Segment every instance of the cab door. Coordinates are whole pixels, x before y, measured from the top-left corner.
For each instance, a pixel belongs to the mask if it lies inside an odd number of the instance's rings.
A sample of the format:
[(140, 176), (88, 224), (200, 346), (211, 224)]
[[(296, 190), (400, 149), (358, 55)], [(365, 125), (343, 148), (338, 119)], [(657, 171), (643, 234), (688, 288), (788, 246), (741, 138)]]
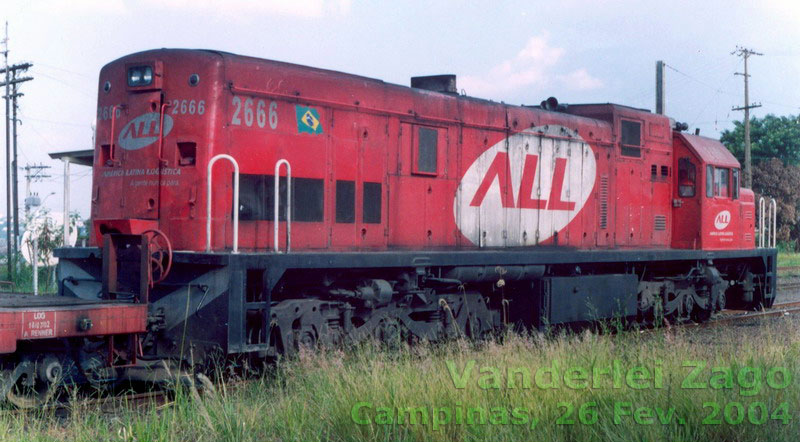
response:
[(702, 195), (701, 188), (702, 164), (697, 158), (690, 154), (676, 150), (676, 156), (674, 168), (676, 171), (673, 188), (672, 212), (672, 248), (695, 249), (700, 248), (701, 214), (701, 201)]
[(163, 129), (161, 111), (162, 97), (160, 91), (130, 94), (125, 113), (128, 117), (117, 134), (117, 149), (114, 156), (123, 171), (123, 188), (119, 195), (123, 218), (148, 219), (159, 219), (160, 170), (159, 149), (161, 139), (172, 129), (172, 119), (167, 115), (163, 116)]
[(739, 246), (741, 235), (743, 228), (742, 216), (739, 212), (740, 208), (738, 201), (738, 170), (736, 174), (737, 180), (735, 193), (732, 184), (732, 177), (734, 168), (711, 165), (707, 165), (705, 174), (706, 186), (706, 194), (703, 215), (702, 230), (703, 248), (710, 250), (730, 249)]

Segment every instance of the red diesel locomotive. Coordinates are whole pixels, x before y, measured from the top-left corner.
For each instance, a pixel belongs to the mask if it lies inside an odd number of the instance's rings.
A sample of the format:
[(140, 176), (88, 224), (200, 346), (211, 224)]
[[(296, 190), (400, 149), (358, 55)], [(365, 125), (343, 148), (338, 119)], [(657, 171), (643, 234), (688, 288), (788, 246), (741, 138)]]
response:
[[(353, 342), (370, 336), (383, 340), (437, 339), (454, 334), (479, 337), (507, 325), (536, 328), (551, 324), (573, 325), (616, 317), (631, 322), (705, 320), (728, 304), (751, 308), (771, 305), (775, 295), (776, 249), (754, 247), (755, 208), (753, 191), (741, 187), (739, 163), (718, 141), (681, 132), (668, 117), (616, 104), (561, 105), (549, 98), (539, 106), (515, 106), (458, 95), (453, 76), (413, 77), (410, 88), (358, 76), (215, 51), (161, 49), (129, 55), (106, 65), (100, 73), (94, 170), (91, 199), (94, 246), (58, 249), (59, 297), (84, 316), (55, 316), (56, 306), (39, 305), (30, 312), (53, 316), (53, 330), (36, 340), (16, 329), (4, 337), (6, 392), (53, 382), (46, 367), (97, 383), (109, 382), (153, 360), (198, 364), (235, 355), (264, 358), (323, 343)], [(120, 307), (134, 308), (128, 321), (102, 321), (97, 312)]]

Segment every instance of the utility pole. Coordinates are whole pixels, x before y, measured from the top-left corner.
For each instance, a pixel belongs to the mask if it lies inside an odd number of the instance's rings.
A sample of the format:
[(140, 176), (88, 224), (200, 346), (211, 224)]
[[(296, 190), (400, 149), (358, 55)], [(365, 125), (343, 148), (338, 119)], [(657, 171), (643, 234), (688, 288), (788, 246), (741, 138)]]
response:
[(13, 125), (12, 127), (13, 151), (11, 164), (12, 186), (13, 229), (13, 242), (12, 249), (16, 260), (20, 238), (19, 223), (18, 172), (17, 124), (22, 122), (17, 118), (17, 112), (19, 107), (17, 99), (25, 95), (18, 91), (18, 85), (23, 82), (32, 80), (32, 77), (18, 77), (18, 73), (27, 71), (33, 65), (30, 63), (22, 63), (10, 67), (13, 73), (12, 82), (13, 92), (11, 96), (12, 100)]
[(656, 107), (655, 114), (665, 115), (665, 79), (664, 73), (665, 63), (660, 60), (656, 62)]
[(748, 58), (752, 55), (762, 56), (763, 54), (746, 48), (737, 46), (736, 50), (730, 54), (742, 57), (744, 61), (744, 73), (734, 73), (734, 75), (742, 75), (744, 79), (744, 106), (731, 108), (735, 111), (744, 110), (744, 136), (745, 158), (745, 187), (752, 188), (752, 167), (751, 156), (750, 133), (750, 118), (749, 109), (761, 107), (761, 103), (749, 103), (749, 87)]
[(7, 255), (7, 273), (9, 281), (12, 275), (11, 250), (11, 240), (10, 235), (11, 231), (10, 218), (11, 214), (10, 206), (11, 202), (10, 193), (10, 176), (9, 172), (10, 142), (10, 128), (9, 119), (10, 115), (9, 108), (10, 103), (8, 98), (10, 86), (10, 72), (8, 62), (8, 23), (6, 20), (5, 25), (5, 36), (3, 40), (4, 48), (3, 53), (4, 57), (5, 79), (5, 114), (6, 118), (5, 125), (6, 155), (6, 216), (7, 245), (6, 249)]
[[(0, 72), (5, 74), (5, 81), (1, 84), (5, 87), (6, 133), (6, 208), (7, 271), (10, 278), (13, 261), (16, 257), (19, 238), (17, 156), (17, 124), (19, 120), (17, 116), (18, 105), (17, 98), (23, 96), (18, 90), (18, 84), (32, 80), (32, 77), (19, 77), (18, 73), (26, 72), (32, 65), (31, 63), (24, 63), (8, 66), (8, 22), (5, 23), (4, 54), (4, 66)], [(13, 131), (13, 156), (12, 151), (11, 131)], [(9, 89), (13, 87), (13, 92)]]
[[(12, 101), (12, 116), (13, 120), (12, 133), (12, 141), (13, 151), (11, 164), (12, 182), (12, 189), (13, 229), (12, 238), (13, 236), (12, 246), (14, 261), (17, 260), (19, 242), (18, 195), (17, 170), (17, 125), (18, 121), (17, 114), (18, 109), (17, 98), (25, 95), (17, 92), (17, 83), (13, 82), (13, 93), (11, 97)], [(16, 70), (12, 78), (16, 79)], [(16, 261), (14, 265), (16, 269)]]

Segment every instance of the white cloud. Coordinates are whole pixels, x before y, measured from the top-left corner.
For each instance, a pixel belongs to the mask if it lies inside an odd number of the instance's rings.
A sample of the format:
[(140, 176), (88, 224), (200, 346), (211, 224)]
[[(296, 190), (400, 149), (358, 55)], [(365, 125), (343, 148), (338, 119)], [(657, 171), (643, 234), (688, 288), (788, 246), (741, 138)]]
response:
[(604, 83), (599, 79), (591, 76), (585, 68), (581, 68), (565, 75), (559, 75), (557, 78), (567, 87), (579, 90), (588, 90), (603, 87)]
[(555, 79), (564, 87), (581, 90), (598, 88), (603, 85), (602, 81), (591, 76), (584, 67), (567, 74), (559, 74), (555, 71), (566, 51), (562, 48), (549, 45), (549, 35), (546, 33), (539, 36), (531, 37), (513, 59), (505, 60), (493, 67), (484, 75), (465, 75), (458, 80), (469, 95), (491, 97), (504, 96), (523, 89), (542, 88), (551, 84)]

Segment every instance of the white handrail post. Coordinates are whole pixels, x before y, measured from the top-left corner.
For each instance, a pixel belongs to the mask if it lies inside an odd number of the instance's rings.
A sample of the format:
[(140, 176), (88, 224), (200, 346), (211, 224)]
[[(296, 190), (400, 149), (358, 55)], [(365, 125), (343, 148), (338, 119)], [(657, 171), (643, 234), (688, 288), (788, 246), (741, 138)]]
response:
[(777, 207), (776, 200), (771, 197), (769, 210), (770, 208), (771, 222), (772, 220), (770, 231), (771, 245), (772, 249), (776, 247), (777, 229), (776, 223), (777, 213)]
[(760, 249), (764, 247), (764, 236), (765, 232), (764, 228), (765, 206), (765, 202), (764, 197), (759, 197), (759, 225), (758, 227), (759, 239), (758, 243)]
[(209, 161), (207, 168), (207, 191), (206, 195), (207, 203), (206, 242), (206, 251), (211, 252), (211, 234), (212, 182), (212, 171), (214, 163), (221, 158), (227, 160), (234, 166), (234, 178), (233, 201), (234, 210), (233, 217), (233, 253), (238, 253), (238, 242), (239, 204), (239, 166), (235, 159), (229, 155), (225, 154), (218, 154)]
[(285, 159), (281, 159), (275, 164), (274, 175), (274, 251), (279, 253), (279, 200), (280, 196), (279, 189), (279, 179), (280, 167), (285, 164), (287, 173), (287, 197), (286, 252), (290, 252), (291, 248), (291, 220), (292, 204), (291, 167), (289, 162)]
[(63, 247), (70, 247), (69, 239), (70, 215), (69, 217), (70, 203), (70, 159), (64, 159), (64, 179), (63, 184), (64, 188), (63, 207), (64, 216), (63, 233)]

